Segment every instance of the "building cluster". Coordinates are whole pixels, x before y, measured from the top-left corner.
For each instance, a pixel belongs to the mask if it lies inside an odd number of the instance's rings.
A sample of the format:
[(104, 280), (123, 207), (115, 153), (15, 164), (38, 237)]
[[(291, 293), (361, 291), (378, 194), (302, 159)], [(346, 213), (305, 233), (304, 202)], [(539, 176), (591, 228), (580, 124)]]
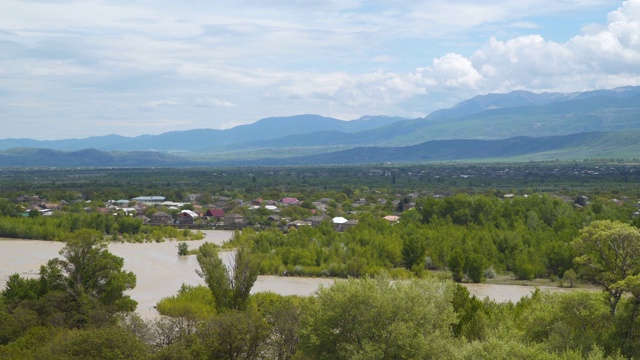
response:
[[(205, 227), (210, 225), (216, 228), (239, 229), (248, 226), (273, 225), (283, 228), (310, 226), (317, 227), (324, 223), (329, 223), (338, 231), (344, 231), (353, 226), (357, 225), (358, 220), (341, 217), (331, 217), (326, 214), (329, 209), (328, 203), (334, 199), (326, 198), (313, 202), (313, 208), (307, 211), (312, 215), (306, 218), (293, 220), (289, 217), (280, 214), (281, 209), (302, 205), (302, 201), (294, 197), (287, 197), (277, 200), (270, 200), (256, 199), (249, 201), (220, 197), (213, 203), (202, 205), (198, 204), (199, 194), (191, 194), (185, 197), (190, 202), (175, 202), (167, 200), (164, 196), (141, 196), (130, 199), (111, 200), (99, 205), (80, 199), (71, 203), (64, 201), (57, 203), (48, 203), (43, 199), (37, 196), (21, 196), (15, 200), (28, 205), (24, 207), (26, 217), (32, 211), (37, 211), (42, 215), (49, 216), (60, 210), (63, 206), (82, 203), (85, 211), (102, 213), (107, 215), (136, 217), (142, 220), (144, 224), (155, 225), (186, 226), (201, 225)], [(267, 224), (259, 224), (254, 217), (246, 215), (256, 213), (257, 209), (270, 214), (266, 217)]]

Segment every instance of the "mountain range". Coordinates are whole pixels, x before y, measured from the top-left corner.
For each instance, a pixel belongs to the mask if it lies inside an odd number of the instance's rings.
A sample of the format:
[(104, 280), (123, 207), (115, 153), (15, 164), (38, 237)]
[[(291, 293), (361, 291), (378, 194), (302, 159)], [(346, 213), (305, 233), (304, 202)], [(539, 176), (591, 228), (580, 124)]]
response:
[(570, 93), (538, 93), (515, 91), (510, 93), (481, 95), (462, 102), (449, 109), (438, 110), (423, 118), (411, 119), (383, 116), (368, 116), (349, 121), (314, 115), (304, 115), (263, 119), (251, 124), (238, 126), (227, 130), (197, 129), (131, 137), (116, 135), (49, 141), (26, 139), (0, 139), (0, 166), (186, 166), (205, 165), (354, 163), (488, 159), (524, 159), (610, 157), (636, 157), (640, 149), (636, 139), (640, 138), (640, 87), (622, 87), (617, 89)]

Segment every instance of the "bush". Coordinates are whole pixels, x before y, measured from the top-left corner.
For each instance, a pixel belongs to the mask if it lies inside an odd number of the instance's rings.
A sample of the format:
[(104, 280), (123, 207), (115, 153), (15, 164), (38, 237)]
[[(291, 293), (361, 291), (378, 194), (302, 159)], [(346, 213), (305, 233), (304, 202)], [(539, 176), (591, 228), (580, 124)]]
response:
[(178, 255), (183, 256), (185, 256), (189, 254), (189, 247), (187, 243), (185, 242), (180, 242), (178, 245)]
[(489, 267), (484, 271), (484, 275), (486, 279), (495, 279), (497, 275), (497, 274), (493, 267)]
[(211, 293), (210, 289), (204, 286), (192, 286), (183, 284), (177, 295), (163, 298), (157, 303), (157, 308), (160, 314), (168, 316), (179, 317), (183, 317), (204, 318), (210, 316), (215, 315), (215, 301)]

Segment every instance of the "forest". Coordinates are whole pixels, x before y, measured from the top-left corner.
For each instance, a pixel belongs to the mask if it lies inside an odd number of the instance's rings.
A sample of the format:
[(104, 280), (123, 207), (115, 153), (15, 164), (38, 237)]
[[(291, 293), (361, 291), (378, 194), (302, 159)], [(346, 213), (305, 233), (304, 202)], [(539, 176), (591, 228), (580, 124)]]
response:
[[(619, 359), (640, 357), (640, 218), (638, 214), (640, 166), (613, 162), (602, 163), (496, 164), (463, 164), (405, 167), (385, 165), (370, 167), (219, 169), (105, 169), (3, 170), (0, 174), (0, 231), (4, 236), (66, 241), (59, 257), (42, 266), (36, 279), (13, 274), (0, 294), (0, 358), (17, 359), (509, 359), (516, 357), (535, 359)], [(358, 220), (358, 225), (339, 232), (326, 220), (316, 226), (291, 227), (267, 220), (263, 209), (224, 246), (237, 250), (231, 269), (220, 260), (218, 247), (207, 243), (195, 251), (199, 267), (198, 272), (206, 286), (184, 285), (178, 293), (157, 303), (161, 317), (146, 321), (135, 314), (136, 303), (125, 292), (135, 286), (135, 274), (123, 270), (123, 260), (107, 251), (105, 240), (151, 241), (168, 237), (187, 240), (198, 235), (171, 227), (145, 225), (133, 218), (91, 211), (110, 200), (160, 194), (181, 202), (190, 194), (199, 194), (201, 204), (213, 203), (217, 197), (228, 198), (225, 210), (250, 214), (243, 200), (297, 197), (302, 203), (282, 210), (294, 220), (322, 212)], [(491, 281), (497, 277), (526, 281), (539, 278), (579, 289), (556, 293), (537, 291), (515, 303), (479, 299), (458, 283)], [(250, 291), (259, 274), (340, 278), (311, 297), (285, 296)], [(69, 203), (53, 216), (23, 216), (24, 195)], [(382, 218), (391, 213), (399, 217), (397, 222)], [(328, 199), (326, 208), (316, 204), (319, 199)]]

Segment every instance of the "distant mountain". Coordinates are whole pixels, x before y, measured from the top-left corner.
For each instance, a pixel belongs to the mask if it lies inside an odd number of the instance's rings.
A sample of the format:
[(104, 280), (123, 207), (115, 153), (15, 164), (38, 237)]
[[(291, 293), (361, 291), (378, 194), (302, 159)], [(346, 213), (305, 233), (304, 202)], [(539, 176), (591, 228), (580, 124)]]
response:
[(361, 147), (328, 153), (284, 158), (263, 158), (252, 160), (231, 159), (227, 160), (198, 160), (156, 152), (136, 152), (112, 153), (89, 149), (71, 152), (64, 152), (46, 149), (13, 149), (0, 152), (0, 166), (7, 167), (29, 166), (34, 167), (143, 167), (156, 166), (169, 167), (192, 166), (249, 166), (349, 164), (420, 162), (451, 161), (508, 161), (601, 158), (628, 158), (637, 157), (640, 152), (640, 130), (611, 133), (595, 132), (549, 137), (518, 137), (496, 140), (435, 140), (412, 146), (398, 147)]
[(282, 159), (264, 159), (258, 163), (264, 165), (354, 164), (378, 163), (387, 162), (393, 163), (414, 162), (481, 160), (500, 161), (540, 160), (602, 158), (632, 158), (640, 155), (640, 130), (611, 133), (594, 132), (548, 137), (518, 137), (496, 140), (434, 140), (411, 146), (399, 147), (361, 147), (329, 153)]
[(554, 93), (541, 93), (539, 94), (527, 91), (514, 91), (506, 94), (493, 94), (481, 95), (457, 104), (453, 107), (449, 109), (438, 110), (430, 114), (427, 118), (431, 120), (441, 120), (467, 116), (489, 110), (529, 106), (544, 105), (555, 102), (570, 100), (575, 96), (574, 94)]
[(517, 91), (507, 94), (492, 94), (479, 96), (459, 104), (450, 109), (438, 111), (425, 118), (402, 121), (376, 128), (352, 133), (337, 131), (327, 131), (219, 146), (215, 148), (203, 149), (204, 152), (215, 152), (257, 149), (278, 149), (302, 147), (315, 148), (321, 153), (325, 147), (388, 146), (399, 146), (414, 145), (430, 140), (461, 139), (502, 139), (517, 136), (532, 136), (537, 137), (572, 134), (580, 132), (605, 131), (615, 131), (631, 129), (640, 129), (640, 87), (626, 87), (610, 90), (602, 90), (570, 94), (550, 93), (536, 94), (524, 91)]
[[(88, 164), (91, 157), (96, 164), (102, 161), (111, 164), (138, 161), (121, 152), (142, 151), (138, 156), (149, 157), (150, 164), (179, 163), (188, 158), (197, 163), (210, 163), (223, 159), (230, 162), (275, 157), (293, 158), (305, 154), (313, 154), (319, 158), (308, 158), (308, 161), (321, 161), (323, 155), (334, 151), (359, 147), (398, 148), (422, 144), (432, 140), (451, 140), (456, 139), (495, 140), (522, 137), (540, 138), (569, 135), (581, 133), (630, 131), (640, 129), (640, 87), (623, 87), (615, 89), (564, 94), (560, 93), (533, 93), (525, 91), (516, 91), (506, 94), (486, 94), (464, 101), (451, 108), (437, 111), (424, 118), (413, 119), (379, 116), (367, 116), (356, 120), (346, 121), (315, 115), (265, 118), (252, 124), (238, 126), (227, 130), (201, 129), (169, 132), (158, 135), (145, 135), (132, 138), (115, 135), (88, 138), (51, 141), (40, 141), (25, 139), (0, 139), (0, 151), (12, 148), (38, 148), (64, 151), (48, 153), (42, 150), (24, 165), (33, 164), (36, 157), (58, 163), (73, 163), (70, 152), (91, 149), (109, 152), (106, 156), (94, 152), (88, 156), (80, 156)], [(15, 150), (2, 154), (2, 164), (17, 163)], [(179, 154), (184, 157), (162, 157), (161, 153)], [(469, 158), (464, 153), (456, 157)], [(516, 152), (503, 150), (514, 156)], [(47, 164), (45, 160), (37, 160), (42, 164)], [(380, 150), (380, 157), (387, 150)], [(452, 143), (442, 143), (437, 146), (448, 145)], [(375, 150), (365, 150), (371, 154)]]
[(590, 99), (596, 97), (613, 98), (631, 98), (640, 95), (640, 87), (621, 87), (609, 90), (597, 90), (584, 92), (568, 93), (536, 93), (520, 90), (504, 94), (497, 94), (493, 93), (474, 97), (470, 99), (457, 104), (451, 108), (435, 111), (426, 118), (430, 120), (440, 120), (465, 117), (471, 115), (491, 110), (522, 107), (539, 106), (565, 101)]
[(114, 144), (132, 140), (132, 138), (116, 135), (107, 135), (105, 136), (101, 136), (78, 139), (54, 140), (13, 139), (8, 139), (0, 140), (0, 150), (4, 150), (12, 148), (35, 148), (61, 150), (71, 151), (92, 148), (100, 148)]
[(279, 138), (285, 136), (301, 135), (319, 131), (336, 131), (351, 133), (368, 130), (406, 120), (406, 118), (383, 116), (366, 116), (355, 120), (347, 121), (316, 115), (300, 115), (288, 117), (275, 117), (263, 119), (251, 124), (238, 126), (227, 130), (199, 129), (169, 132), (157, 135), (142, 135), (134, 138), (112, 135), (82, 139), (74, 139), (47, 141), (42, 141), (27, 139), (8, 139), (0, 140), (0, 151), (16, 147), (49, 149), (71, 151), (90, 148), (107, 151), (144, 151), (148, 150), (174, 152), (205, 151), (214, 151), (222, 149), (231, 144), (250, 143), (254, 141), (261, 141)]
[(372, 143), (384, 145), (405, 145), (416, 144), (427, 140), (463, 138), (468, 139), (498, 139), (516, 136), (534, 136), (538, 137), (571, 134), (580, 132), (599, 131), (615, 131), (631, 129), (640, 129), (640, 94), (632, 95), (628, 97), (615, 97), (604, 95), (599, 95), (588, 98), (578, 97), (574, 99), (539, 105), (519, 107), (509, 107), (482, 111), (471, 115), (438, 120), (427, 118), (406, 121), (392, 126), (388, 126), (359, 133), (358, 138)]
[(201, 152), (227, 151), (234, 148), (242, 148), (241, 144), (253, 147), (254, 142), (268, 141), (288, 137), (301, 136), (311, 134), (331, 132), (355, 133), (409, 120), (405, 118), (381, 116), (367, 116), (356, 120), (346, 121), (315, 115), (301, 115), (297, 116), (276, 118), (266, 118), (252, 124), (238, 126), (208, 138), (195, 149)]
[(199, 164), (190, 160), (180, 157), (163, 153), (155, 152), (138, 152), (112, 153), (104, 152), (94, 149), (85, 149), (77, 151), (65, 152), (57, 150), (45, 149), (37, 149), (15, 148), (0, 152), (0, 166), (7, 167), (123, 167), (162, 166), (194, 166)]

